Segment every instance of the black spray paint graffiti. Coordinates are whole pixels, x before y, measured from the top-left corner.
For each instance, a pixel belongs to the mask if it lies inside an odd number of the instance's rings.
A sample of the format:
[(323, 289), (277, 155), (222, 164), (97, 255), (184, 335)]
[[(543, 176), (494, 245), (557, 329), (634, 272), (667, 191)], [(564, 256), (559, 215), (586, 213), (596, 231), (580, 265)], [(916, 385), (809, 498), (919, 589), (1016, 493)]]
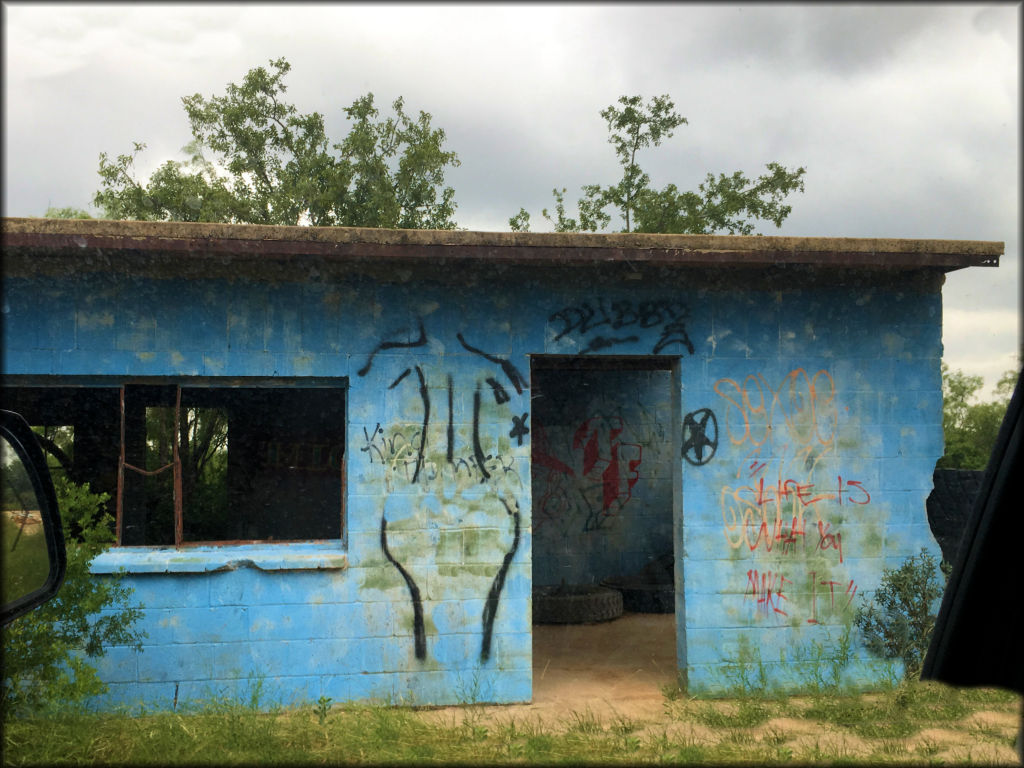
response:
[(718, 429), (717, 420), (712, 410), (704, 408), (687, 414), (684, 419), (682, 430), (682, 437), (683, 441), (682, 452), (683, 458), (692, 465), (699, 466), (706, 464), (713, 458), (718, 446)]
[[(415, 445), (415, 458), (410, 461), (414, 467), (410, 482), (417, 485), (423, 479), (433, 480), (437, 473), (424, 472), (428, 433), (431, 423), (431, 401), (425, 375), (418, 364), (403, 370), (387, 388), (394, 389), (415, 370), (418, 381), (418, 392), (423, 408), (422, 424), (417, 434), (407, 438), (399, 433), (388, 439), (378, 422), (372, 437), (364, 432), (367, 444), (361, 450), (370, 454), (371, 464), (375, 453), (381, 463), (387, 463), (394, 467), (403, 463), (408, 467), (410, 460), (405, 451)], [(446, 380), (447, 399), (446, 460), (458, 474), (460, 465), (473, 469), (482, 484), (492, 478), (492, 472), (502, 471), (503, 476), (515, 471), (510, 460), (508, 464), (484, 452), (480, 436), (482, 389), (479, 381), (473, 393), (472, 458), (457, 457), (455, 447), (454, 412), (455, 387), (450, 373)], [(513, 542), (489, 590), (482, 618), (481, 660), (487, 661), (490, 656), (494, 621), (509, 568), (519, 546), (521, 520), (518, 503), (514, 501), (514, 511), (504, 499), (498, 497), (514, 524)], [(386, 558), (399, 572), (407, 586), (413, 607), (414, 656), (421, 661), (426, 658), (426, 641), (421, 593), (413, 577), (390, 552), (387, 541), (387, 519), (381, 515), (381, 547)], [(485, 352), (470, 345), (459, 332), (456, 337), (464, 349), (498, 366), (518, 395), (528, 388), (528, 382), (509, 360)], [(419, 336), (413, 342), (382, 341), (371, 353), (365, 365), (357, 372), (360, 377), (367, 375), (378, 352), (399, 348), (410, 349), (427, 345), (427, 335), (422, 320), (418, 322)], [(490, 376), (484, 379), (497, 405), (509, 403), (512, 397), (497, 378)], [(523, 436), (529, 432), (525, 424), (528, 414), (524, 412), (522, 418), (514, 416), (510, 437), (517, 437), (521, 446)]]
[(422, 601), (419, 589), (414, 580), (408, 572), (391, 554), (387, 545), (387, 520), (382, 516), (381, 521), (381, 547), (386, 558), (399, 572), (405, 581), (410, 594), (414, 615), (413, 629), (414, 633), (414, 650), (416, 658), (421, 661), (426, 658), (426, 645)]
[[(505, 359), (490, 355), (469, 345), (465, 340), (461, 333), (457, 333), (457, 338), (462, 345), (466, 350), (478, 355), (491, 362), (500, 365), (503, 371), (516, 389), (517, 394), (522, 394), (523, 390), (529, 387), (522, 375), (511, 362)], [(494, 379), (488, 379), (489, 383)], [(504, 401), (498, 400), (499, 403)]]
[[(423, 424), (420, 433), (420, 444), (417, 451), (417, 462), (412, 482), (417, 483), (425, 454), (428, 429), (430, 425), (431, 402), (427, 385), (422, 369), (417, 365), (404, 369), (391, 383), (387, 389), (394, 389), (415, 369), (419, 382), (419, 393), (423, 407)], [(528, 387), (526, 380), (511, 361), (484, 352), (468, 344), (459, 332), (456, 337), (465, 349), (499, 366), (519, 395)], [(473, 455), (482, 477), (481, 482), (490, 478), (485, 462), (492, 457), (483, 453), (479, 437), (480, 391), (479, 384), (474, 395), (473, 430)], [(419, 336), (414, 342), (383, 341), (370, 354), (366, 364), (356, 373), (362, 378), (371, 370), (374, 357), (381, 351), (398, 348), (415, 348), (427, 345), (427, 335), (421, 319), (418, 324)], [(454, 389), (452, 377), (448, 374), (447, 383), (448, 413), (446, 454), (448, 462), (454, 464)], [(488, 377), (484, 380), (491, 388), (495, 403), (500, 404), (510, 402), (510, 396), (503, 386), (493, 377)], [(522, 445), (522, 435), (529, 433), (520, 419), (513, 417), (512, 437), (519, 436), (519, 444)], [(528, 416), (524, 412), (523, 421)]]
[[(371, 352), (365, 365), (356, 373), (361, 377), (365, 376), (371, 368), (374, 357), (380, 352), (396, 348), (414, 348), (426, 345), (427, 339), (425, 329), (421, 319), (418, 324), (419, 331), (419, 335), (418, 339), (412, 342), (385, 341), (378, 344), (376, 348)], [(394, 388), (405, 376), (409, 374), (410, 369), (406, 368), (388, 388)]]
[(500, 597), (510, 565), (519, 547), (521, 526), (521, 519), (518, 502), (512, 501), (515, 507), (514, 511), (503, 498), (499, 498), (508, 513), (513, 519), (514, 525), (514, 539), (511, 549), (504, 555), (502, 564), (497, 573), (489, 591), (483, 614), (483, 634), (481, 650), (481, 660), (486, 661), (490, 658), (491, 642), (494, 622)]
[(513, 416), (513, 426), (509, 433), (509, 437), (518, 440), (518, 445), (521, 446), (525, 435), (529, 434), (530, 430), (526, 425), (526, 421), (528, 417), (528, 413), (524, 412), (522, 416), (523, 417)]
[[(652, 354), (660, 354), (670, 346), (681, 345), (690, 354), (694, 354), (694, 347), (685, 328), (689, 310), (681, 301), (670, 299), (642, 301), (635, 304), (631, 300), (625, 299), (608, 303), (600, 298), (593, 301), (586, 301), (576, 306), (563, 308), (549, 316), (549, 322), (561, 322), (561, 328), (553, 340), (557, 341), (572, 332), (585, 336), (595, 329), (629, 330), (659, 328), (660, 334), (652, 349)], [(638, 336), (632, 333), (628, 335), (610, 336), (592, 336), (579, 354), (586, 354), (622, 344), (640, 341)]]

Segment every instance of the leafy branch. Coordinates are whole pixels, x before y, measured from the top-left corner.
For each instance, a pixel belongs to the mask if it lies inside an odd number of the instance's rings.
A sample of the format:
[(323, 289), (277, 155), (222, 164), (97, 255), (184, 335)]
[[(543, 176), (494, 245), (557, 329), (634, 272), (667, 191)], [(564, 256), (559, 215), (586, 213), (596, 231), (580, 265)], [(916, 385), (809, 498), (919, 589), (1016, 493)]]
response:
[(282, 99), (287, 89), (284, 80), (292, 67), (283, 57), (249, 71), (240, 84), (229, 83), (223, 95), (206, 98), (198, 93), (181, 99), (190, 123), (193, 140), (184, 148), (190, 159), (163, 163), (144, 183), (134, 177), (134, 159), (146, 146), (135, 142), (133, 152), (113, 159), (101, 153), (99, 171), (102, 186), (92, 200), (107, 218), (295, 225), (454, 229), (454, 189), (444, 185), (445, 169), (460, 165), (457, 154), (444, 148), (445, 132), (432, 126), (430, 113), (420, 111), (416, 117), (406, 114), (402, 97), (393, 101), (394, 117), (381, 118), (370, 93), (357, 99), (344, 110), (352, 129), (339, 143), (329, 141), (323, 116), (316, 112), (305, 114)]
[[(607, 125), (610, 139), (623, 173), (614, 185), (587, 184), (580, 188), (583, 193), (577, 204), (578, 219), (566, 215), (565, 188), (552, 190), (555, 200), (554, 217), (544, 208), (542, 214), (558, 232), (599, 231), (611, 223), (608, 207), (616, 209), (628, 232), (707, 234), (722, 232), (730, 234), (753, 234), (756, 220), (770, 221), (778, 228), (791, 212), (791, 206), (784, 204), (790, 193), (803, 191), (805, 169), (801, 167), (791, 171), (776, 162), (768, 163), (766, 173), (751, 181), (740, 170), (730, 174), (708, 174), (695, 191), (681, 192), (674, 183), (660, 190), (651, 189), (649, 176), (640, 166), (636, 157), (642, 150), (659, 146), (688, 120), (675, 112), (675, 105), (667, 95), (653, 97), (645, 106), (640, 96), (621, 96), (617, 103), (599, 112)], [(513, 231), (529, 231), (530, 214), (523, 208), (508, 221)]]

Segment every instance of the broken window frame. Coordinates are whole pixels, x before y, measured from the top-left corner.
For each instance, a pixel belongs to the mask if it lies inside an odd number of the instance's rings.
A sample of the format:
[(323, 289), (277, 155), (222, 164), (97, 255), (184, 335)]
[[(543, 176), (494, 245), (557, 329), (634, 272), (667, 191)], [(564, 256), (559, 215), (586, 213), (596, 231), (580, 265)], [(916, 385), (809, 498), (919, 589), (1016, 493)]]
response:
[[(347, 430), (348, 384), (347, 377), (196, 377), (180, 376), (154, 377), (15, 375), (3, 375), (2, 388), (8, 390), (27, 388), (50, 389), (78, 389), (99, 388), (118, 391), (119, 412), (116, 416), (119, 430), (118, 453), (110, 458), (116, 462), (115, 522), (116, 546), (120, 548), (163, 547), (225, 546), (247, 544), (279, 544), (346, 540), (347, 446), (343, 432), (338, 460), (338, 537), (272, 538), (253, 538), (194, 540), (185, 540), (185, 523), (188, 510), (182, 494), (182, 468), (178, 438), (171, 441), (173, 454), (171, 463), (155, 470), (148, 470), (129, 463), (126, 448), (126, 403), (132, 399), (132, 389), (137, 386), (175, 386), (174, 406), (175, 416), (174, 422), (180, 431), (182, 405), (181, 400), (182, 390), (225, 388), (296, 390), (322, 389), (335, 391), (341, 398), (341, 417), (343, 429)], [(125, 471), (146, 475), (155, 475), (169, 469), (173, 472), (173, 544), (124, 544), (125, 506)]]

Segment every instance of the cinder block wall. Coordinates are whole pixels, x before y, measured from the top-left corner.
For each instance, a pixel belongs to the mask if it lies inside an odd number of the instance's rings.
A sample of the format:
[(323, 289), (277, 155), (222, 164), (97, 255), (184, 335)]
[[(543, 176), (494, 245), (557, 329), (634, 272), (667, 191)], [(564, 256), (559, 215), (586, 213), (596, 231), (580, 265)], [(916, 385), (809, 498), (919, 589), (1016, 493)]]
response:
[[(722, 690), (731, 684), (730, 669), (765, 667), (774, 680), (796, 685), (816, 666), (815, 647), (831, 656), (860, 599), (877, 585), (883, 570), (925, 547), (937, 552), (924, 512), (934, 464), (942, 452), (940, 283), (914, 278), (890, 283), (762, 285), (756, 275), (727, 283), (682, 277), (623, 284), (595, 273), (558, 276), (507, 269), (500, 274), (468, 272), (443, 285), (421, 278), (385, 283), (362, 277), (311, 277), (304, 282), (152, 279), (103, 275), (4, 280), (4, 374), (167, 376), (330, 376), (347, 378), (347, 477), (345, 539), (339, 542), (187, 548), (119, 548), (96, 561), (97, 578), (123, 567), (145, 608), (143, 653), (115, 648), (100, 664), (111, 691), (103, 702), (166, 707), (218, 694), (245, 695), (262, 679), (264, 702), (373, 699), (427, 704), (524, 701), (531, 697), (530, 584), (546, 561), (534, 561), (529, 354), (678, 355), (676, 464), (681, 482), (673, 491), (679, 659), (694, 691)], [(843, 678), (853, 682), (877, 680), (885, 671), (857, 646)]]
[[(894, 568), (924, 547), (938, 556), (938, 549), (928, 527), (924, 503), (931, 486), (931, 473), (942, 452), (941, 401), (941, 305), (939, 293), (919, 290), (910, 282), (895, 286), (751, 293), (718, 303), (706, 333), (693, 333), (706, 343), (701, 375), (686, 382), (682, 396), (684, 413), (714, 414), (719, 442), (712, 460), (701, 463), (686, 448), (694, 433), (684, 435), (682, 548), (685, 554), (685, 590), (676, 600), (687, 616), (685, 646), (680, 648), (693, 691), (722, 691), (742, 677), (755, 682), (763, 672), (773, 682), (792, 687), (813, 683), (817, 671), (827, 679), (858, 605), (878, 586), (884, 568)], [(895, 670), (865, 654), (853, 635), (852, 659), (841, 665), (841, 683), (870, 684)]]

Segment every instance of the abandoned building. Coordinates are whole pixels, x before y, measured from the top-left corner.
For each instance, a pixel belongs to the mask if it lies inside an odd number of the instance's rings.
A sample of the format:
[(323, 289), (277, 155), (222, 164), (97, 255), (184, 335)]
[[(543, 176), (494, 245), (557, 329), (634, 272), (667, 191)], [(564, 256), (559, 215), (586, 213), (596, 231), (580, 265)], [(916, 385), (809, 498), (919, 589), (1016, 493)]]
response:
[[(521, 702), (532, 699), (532, 594), (626, 581), (661, 567), (674, 611), (677, 671), (693, 693), (724, 691), (737, 664), (757, 662), (774, 685), (797, 688), (811, 666), (840, 654), (840, 637), (883, 573), (924, 548), (939, 555), (925, 512), (936, 461), (943, 453), (941, 359), (943, 273), (961, 268), (997, 266), (1003, 243), (971, 241), (330, 229), (205, 224), (4, 219), (3, 403), (35, 425), (73, 429), (69, 475), (109, 495), (118, 543), (93, 562), (96, 579), (121, 571), (143, 608), (144, 650), (115, 646), (98, 664), (110, 690), (101, 703), (167, 708), (218, 692), (234, 695), (262, 676), (280, 701)], [(841, 670), (845, 682), (870, 685), (892, 668), (856, 644)]]

